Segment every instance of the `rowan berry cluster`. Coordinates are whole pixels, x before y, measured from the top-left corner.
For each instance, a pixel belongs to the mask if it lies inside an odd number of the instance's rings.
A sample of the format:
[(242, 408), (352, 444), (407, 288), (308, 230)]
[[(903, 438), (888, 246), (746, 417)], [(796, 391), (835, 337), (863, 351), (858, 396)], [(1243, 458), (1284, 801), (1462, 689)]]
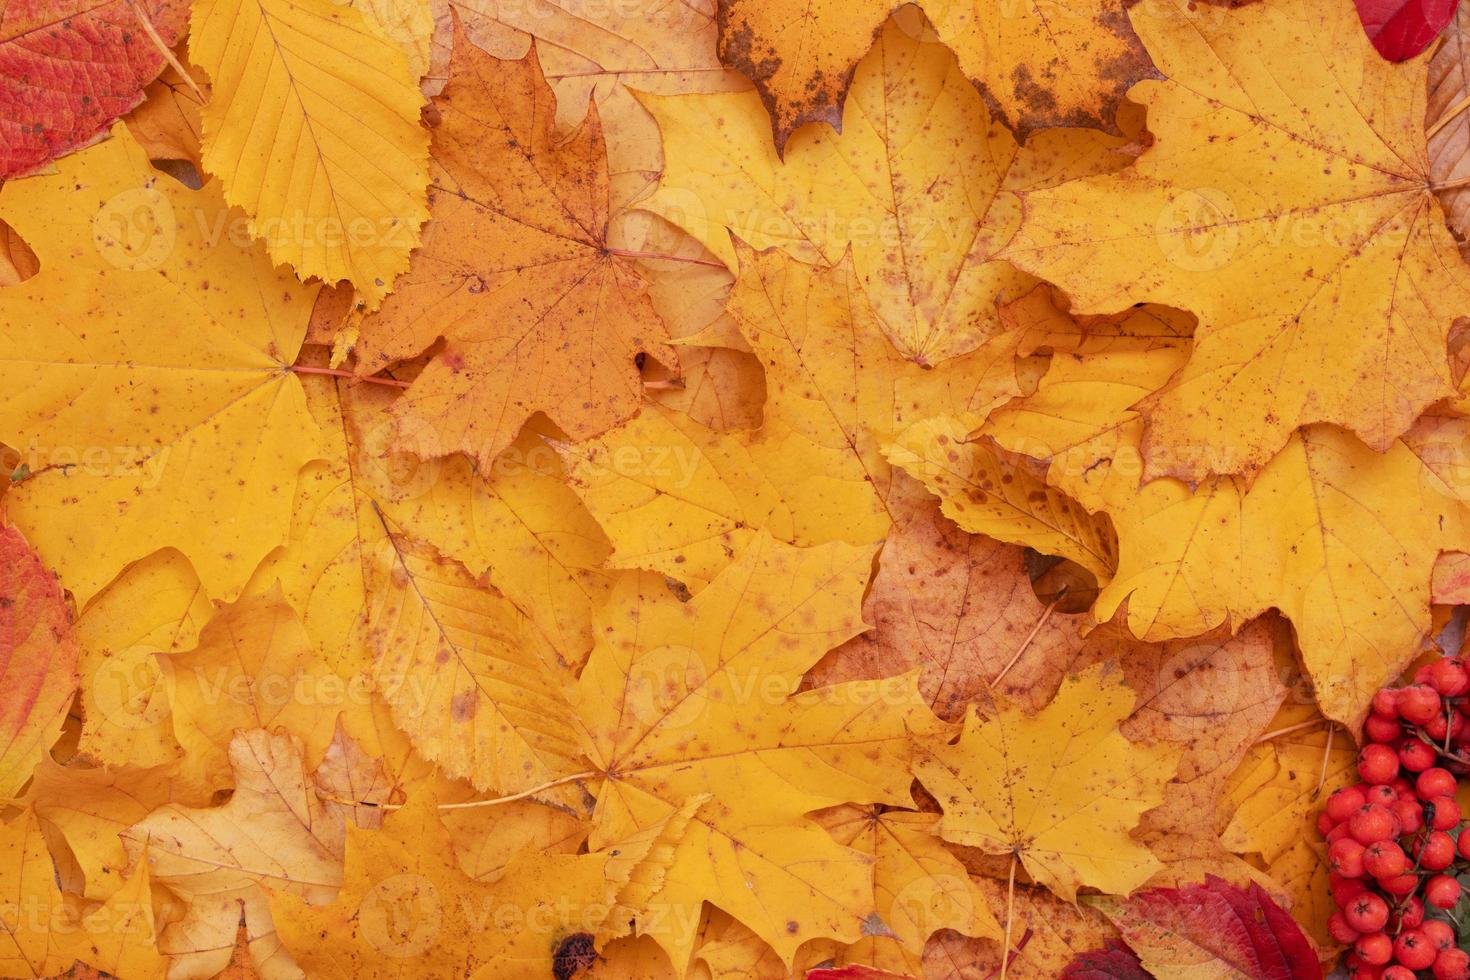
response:
[(1374, 698), (1357, 767), (1361, 782), (1332, 794), (1317, 822), (1327, 842), (1333, 894), (1338, 910), (1327, 923), (1332, 937), (1352, 947), (1345, 961), (1352, 980), (1470, 980), (1470, 954), (1459, 948), (1459, 924), (1453, 911), (1462, 897), (1456, 871), (1470, 871), (1470, 833), (1461, 834), (1461, 811), (1456, 801), (1457, 773), (1470, 772), (1470, 674), (1462, 660), (1445, 658), (1420, 669), (1409, 687), (1382, 689)]

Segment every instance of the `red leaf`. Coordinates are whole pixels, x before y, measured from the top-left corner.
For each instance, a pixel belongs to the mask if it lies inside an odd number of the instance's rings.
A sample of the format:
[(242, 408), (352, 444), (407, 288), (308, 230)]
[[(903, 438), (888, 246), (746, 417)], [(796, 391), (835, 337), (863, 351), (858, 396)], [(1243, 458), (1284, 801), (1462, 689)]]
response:
[(811, 969), (806, 975), (806, 980), (913, 980), (913, 978), (862, 965), (849, 965), (841, 967)]
[(108, 124), (141, 103), (144, 87), (158, 75), (165, 63), (164, 56), (139, 19), (145, 15), (165, 45), (175, 45), (186, 26), (189, 10), (188, 0), (43, 0), (0, 0), (0, 180), (23, 175), (60, 155), (86, 145), (105, 135)]
[(0, 676), (5, 680), (0, 686), (0, 798), (12, 798), (29, 779), (36, 764), (57, 739), (78, 684), (79, 648), (66, 599), (59, 584), (16, 529), (0, 525)]
[(1323, 975), (1314, 948), (1295, 921), (1256, 883), (1246, 892), (1217, 877), (1209, 876), (1203, 885), (1143, 891), (1111, 911), (1105, 910), (1128, 944), (1146, 964), (1153, 949), (1167, 954), (1185, 948), (1195, 955), (1202, 953), (1254, 980), (1321, 980)]
[(1151, 975), (1144, 970), (1136, 955), (1125, 945), (1115, 940), (1108, 940), (1104, 949), (1078, 954), (1061, 974), (1059, 980), (1152, 980)]
[(1367, 35), (1382, 56), (1389, 61), (1403, 61), (1420, 54), (1448, 24), (1454, 13), (1458, 0), (1355, 0), (1357, 12)]

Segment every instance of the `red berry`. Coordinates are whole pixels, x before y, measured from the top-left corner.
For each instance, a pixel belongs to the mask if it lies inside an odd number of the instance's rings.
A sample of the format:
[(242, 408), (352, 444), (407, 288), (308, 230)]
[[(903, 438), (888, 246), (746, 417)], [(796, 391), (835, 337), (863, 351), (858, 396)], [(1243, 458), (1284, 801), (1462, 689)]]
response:
[(1434, 765), (1437, 760), (1437, 754), (1431, 746), (1417, 738), (1405, 738), (1400, 745), (1398, 753), (1398, 758), (1403, 768), (1415, 772), (1426, 770)]
[(1399, 799), (1399, 795), (1392, 782), (1387, 784), (1368, 786), (1364, 784), (1359, 785), (1365, 796), (1365, 803), (1377, 803), (1387, 806)]
[(1432, 972), (1435, 980), (1470, 980), (1470, 954), (1458, 948), (1450, 948), (1439, 952), (1432, 966)]
[(1393, 941), (1381, 931), (1360, 937), (1355, 944), (1355, 950), (1362, 962), (1371, 965), (1386, 965), (1393, 956), (1394, 948)]
[(1448, 875), (1441, 874), (1431, 877), (1425, 885), (1424, 892), (1424, 900), (1426, 904), (1442, 909), (1453, 908), (1459, 901), (1461, 889), (1459, 882), (1454, 878)]
[(1457, 849), (1460, 857), (1470, 862), (1470, 833), (1461, 833), (1458, 838)]
[(1352, 838), (1364, 845), (1394, 837), (1394, 822), (1391, 810), (1375, 803), (1363, 806), (1351, 817), (1348, 824)]
[(1426, 821), (1430, 827), (1436, 830), (1448, 830), (1456, 826), (1460, 821), (1460, 810), (1454, 799), (1448, 796), (1439, 796), (1427, 801), (1425, 805)]
[[(1408, 868), (1408, 860), (1399, 845), (1387, 840), (1381, 840), (1368, 845), (1364, 850), (1361, 861), (1361, 867), (1374, 877), (1393, 877), (1403, 873)], [(1340, 843), (1332, 846), (1340, 846)]]
[(1415, 841), (1413, 848), (1420, 867), (1431, 872), (1445, 869), (1453, 862), (1455, 855), (1455, 841), (1445, 832), (1436, 830), (1431, 832), (1421, 839)]
[(1318, 814), (1316, 824), (1318, 833), (1325, 837), (1337, 824), (1327, 812), (1324, 811)]
[(1401, 834), (1414, 834), (1423, 828), (1423, 811), (1419, 803), (1411, 800), (1398, 800), (1390, 808), (1399, 821), (1401, 829)]
[(1388, 922), (1389, 910), (1387, 904), (1381, 896), (1369, 892), (1362, 895), (1352, 901), (1344, 911), (1344, 917), (1351, 926), (1360, 933), (1370, 933), (1380, 931)]
[(1398, 709), (1397, 705), (1399, 693), (1399, 689), (1393, 688), (1384, 688), (1376, 692), (1372, 700), (1372, 710), (1375, 715), (1390, 719), (1396, 719), (1398, 715)]
[(1327, 848), (1329, 864), (1333, 871), (1346, 877), (1352, 878), (1361, 877), (1365, 868), (1364, 861), (1365, 847), (1356, 840), (1345, 838), (1335, 842)]
[[(1364, 791), (1356, 786), (1349, 786), (1338, 790), (1331, 795), (1324, 806), (1324, 812), (1330, 816), (1334, 821), (1340, 822), (1348, 819), (1360, 808), (1367, 803)], [(1444, 795), (1437, 792), (1435, 795)]]
[(1398, 708), (1400, 716), (1413, 724), (1422, 725), (1441, 712), (1442, 704), (1440, 694), (1433, 688), (1425, 684), (1414, 684), (1402, 690), (1397, 700)]
[(1416, 668), (1412, 683), (1415, 685), (1428, 685), (1431, 674), (1432, 663), (1427, 663)]
[(1364, 746), (1359, 756), (1358, 771), (1363, 780), (1372, 784), (1388, 784), (1399, 772), (1399, 757), (1390, 747), (1375, 743)]
[(1393, 924), (1395, 933), (1404, 929), (1418, 928), (1423, 921), (1425, 912), (1423, 904), (1418, 897), (1410, 896), (1404, 904), (1403, 908), (1391, 915), (1391, 923)]
[(1376, 743), (1390, 743), (1396, 740), (1402, 733), (1400, 725), (1397, 719), (1386, 718), (1376, 714), (1372, 714), (1366, 720), (1364, 726), (1364, 732), (1369, 741)]
[(1415, 975), (1413, 971), (1401, 965), (1395, 965), (1387, 968), (1379, 975), (1379, 980), (1415, 980)]
[(1395, 877), (1376, 880), (1378, 888), (1385, 893), (1397, 898), (1411, 895), (1419, 886), (1419, 876), (1413, 873), (1406, 873)]
[(1328, 931), (1334, 940), (1345, 945), (1355, 943), (1359, 937), (1357, 930), (1353, 929), (1341, 912), (1335, 912), (1329, 918), (1327, 925)]
[[(1415, 782), (1415, 791), (1420, 798), (1426, 800), (1441, 796), (1453, 796), (1455, 792), (1457, 781), (1452, 773), (1441, 767), (1432, 767), (1421, 772)], [(1333, 816), (1338, 821), (1341, 817)]]
[(1470, 676), (1463, 666), (1450, 659), (1443, 659), (1431, 665), (1429, 673), (1429, 684), (1443, 697), (1457, 697), (1470, 689)]
[(1442, 744), (1447, 738), (1452, 740), (1464, 733), (1465, 719), (1460, 713), (1452, 713), (1447, 716), (1442, 714), (1432, 719), (1423, 726), (1424, 733), (1434, 741)]
[(1432, 945), (1418, 930), (1408, 930), (1401, 933), (1394, 943), (1393, 954), (1398, 963), (1410, 970), (1419, 970), (1428, 968), (1436, 959), (1437, 954)]
[(1339, 909), (1344, 909), (1353, 900), (1367, 891), (1367, 884), (1360, 879), (1339, 878), (1339, 880), (1333, 884), (1332, 893), (1335, 903)]
[(1423, 923), (1419, 928), (1426, 938), (1437, 951), (1441, 951), (1455, 947), (1456, 943), (1456, 937), (1453, 929), (1446, 921), (1439, 919), (1432, 919)]

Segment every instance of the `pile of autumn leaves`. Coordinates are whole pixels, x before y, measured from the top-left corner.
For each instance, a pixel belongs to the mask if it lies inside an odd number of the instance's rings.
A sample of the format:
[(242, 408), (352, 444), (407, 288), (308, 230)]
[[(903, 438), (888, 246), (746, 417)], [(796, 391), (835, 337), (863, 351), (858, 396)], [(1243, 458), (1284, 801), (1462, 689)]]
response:
[[(1465, 371), (1453, 327), (1470, 309), (1470, 281), (1433, 188), (1453, 196), (1470, 121), (1452, 114), (1425, 134), (1428, 58), (1395, 65), (1378, 58), (1346, 0), (1263, 0), (1233, 9), (1165, 0), (1098, 6), (1058, 32), (1027, 7), (991, 22), (951, 3), (807, 5), (808, 24), (773, 4), (515, 5), (202, 0), (147, 8), (175, 53), (114, 54), (112, 68), (148, 90), (122, 103), (24, 101), (0, 192), (0, 441), (11, 451), (0, 541), (0, 798), (0, 976), (48, 976), (79, 961), (121, 977), (209, 977), (235, 963), (266, 977), (773, 977), (833, 962), (938, 977), (1005, 976), (1057, 977), (1076, 956), (1124, 938), (1155, 976), (1221, 955), (1160, 931), (1161, 887), (1261, 884), (1332, 957), (1319, 801), (1353, 776), (1354, 742), (1372, 694), (1436, 644), (1456, 653), (1470, 591)], [(1436, 118), (1465, 94), (1454, 24), (1432, 66)], [(67, 46), (83, 23), (40, 16), (26, 58)], [(90, 57), (106, 62), (108, 31), (89, 21)]]

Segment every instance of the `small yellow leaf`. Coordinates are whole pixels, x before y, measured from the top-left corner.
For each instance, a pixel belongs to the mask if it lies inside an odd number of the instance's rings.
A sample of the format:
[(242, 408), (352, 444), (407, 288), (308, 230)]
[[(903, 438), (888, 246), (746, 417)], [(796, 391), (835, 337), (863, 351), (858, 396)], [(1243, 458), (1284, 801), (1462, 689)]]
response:
[(1052, 703), (1030, 718), (1014, 707), (1002, 705), (993, 719), (983, 720), (973, 708), (957, 745), (938, 744), (917, 764), (917, 776), (945, 810), (939, 832), (948, 841), (1018, 858), (1032, 878), (1070, 902), (1081, 885), (1124, 896), (1146, 882), (1160, 863), (1129, 835), (1142, 813), (1162, 802), (1164, 787), (1177, 767), (1181, 751), (1176, 746), (1130, 742), (1117, 727), (1134, 710), (1135, 694), (1119, 680), (1108, 681), (1100, 664), (1065, 682)]

